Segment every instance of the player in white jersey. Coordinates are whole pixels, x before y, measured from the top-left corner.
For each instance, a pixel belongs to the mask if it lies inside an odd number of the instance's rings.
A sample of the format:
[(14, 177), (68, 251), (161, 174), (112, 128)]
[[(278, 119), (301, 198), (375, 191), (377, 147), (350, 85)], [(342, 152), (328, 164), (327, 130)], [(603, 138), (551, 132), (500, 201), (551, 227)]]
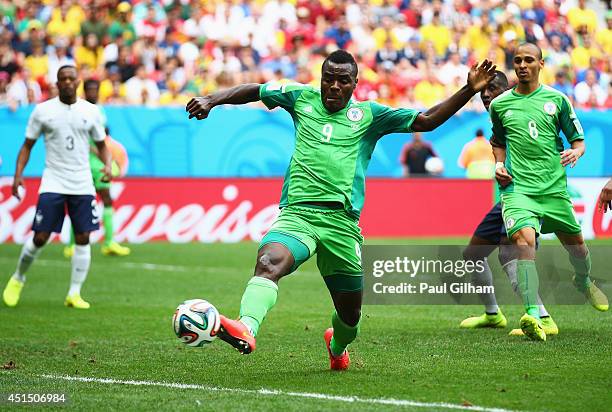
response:
[(76, 67), (63, 65), (57, 72), (57, 84), (59, 96), (37, 105), (30, 116), (26, 130), (26, 137), (18, 156), (12, 191), (13, 195), (20, 199), (19, 186), (24, 186), (22, 176), (33, 146), (43, 133), (46, 151), (45, 166), (40, 187), (36, 213), (32, 228), (34, 235), (23, 246), (14, 275), (10, 279), (3, 293), (4, 303), (10, 307), (16, 306), (25, 282), (25, 273), (48, 241), (52, 232), (61, 232), (66, 209), (70, 217), (75, 232), (76, 246), (72, 260), (71, 283), (64, 305), (87, 310), (90, 305), (80, 297), (80, 291), (88, 272), (91, 258), (89, 235), (91, 231), (98, 229), (99, 223), (95, 200), (95, 194), (89, 162), (90, 138), (94, 141), (103, 159), (105, 159), (103, 172), (106, 180), (111, 180), (111, 157), (104, 142), (105, 135), (100, 112), (96, 106), (76, 96), (76, 91), (79, 84)]

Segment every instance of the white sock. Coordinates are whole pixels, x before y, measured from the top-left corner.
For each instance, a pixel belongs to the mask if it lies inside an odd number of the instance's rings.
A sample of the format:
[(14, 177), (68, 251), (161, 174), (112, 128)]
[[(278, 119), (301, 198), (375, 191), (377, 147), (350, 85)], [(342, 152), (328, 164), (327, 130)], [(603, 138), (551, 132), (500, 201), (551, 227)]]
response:
[[(514, 259), (505, 264), (503, 268), (510, 282), (515, 293), (520, 296), (518, 289), (517, 270), (517, 259)], [(542, 302), (541, 298), (538, 293), (536, 302), (538, 306), (540, 314), (540, 317), (545, 317), (550, 316)]]
[(40, 253), (42, 249), (37, 247), (34, 243), (33, 238), (29, 238), (24, 244), (22, 248), (15, 273), (13, 276), (13, 278), (21, 282), (25, 282), (26, 278), (25, 274), (31, 265), (33, 261), (37, 258)]
[[(475, 271), (472, 278), (473, 280), (473, 284), (481, 286), (493, 286), (492, 273), (490, 267), (489, 267), (487, 258), (483, 258), (483, 271)], [(493, 293), (485, 293), (480, 295), (480, 297), (485, 306), (485, 312), (491, 314), (499, 312), (499, 308), (497, 304), (495, 294)]]
[(74, 294), (80, 294), (81, 287), (87, 276), (91, 260), (91, 248), (89, 244), (85, 245), (75, 245), (74, 256), (73, 254), (72, 261), (71, 282), (68, 296), (72, 296)]

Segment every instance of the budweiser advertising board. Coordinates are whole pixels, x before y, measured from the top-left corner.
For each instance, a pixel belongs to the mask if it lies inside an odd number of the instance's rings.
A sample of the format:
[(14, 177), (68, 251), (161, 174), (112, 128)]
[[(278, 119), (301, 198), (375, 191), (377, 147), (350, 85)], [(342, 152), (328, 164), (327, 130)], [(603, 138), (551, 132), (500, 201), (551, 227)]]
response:
[[(235, 242), (245, 240), (260, 240), (272, 224), (278, 213), (278, 202), (282, 185), (282, 179), (173, 179), (132, 178), (114, 182), (112, 193), (115, 200), (115, 217), (116, 239), (123, 242), (140, 243), (149, 241), (192, 242)], [(448, 179), (371, 179), (367, 181), (366, 202), (360, 223), (365, 237), (420, 237), (469, 236), (492, 204), (492, 182)], [(0, 243), (12, 242), (21, 243), (29, 236), (34, 215), (39, 179), (26, 179), (26, 191), (21, 202), (10, 195), (12, 178), (0, 177)], [(586, 237), (612, 236), (611, 214), (605, 215), (595, 211), (596, 194), (606, 179), (574, 179), (569, 182), (573, 188), (575, 207)], [(70, 227), (67, 218), (61, 236), (62, 241), (67, 241)], [(92, 235), (93, 242), (99, 240), (103, 233), (99, 231)]]

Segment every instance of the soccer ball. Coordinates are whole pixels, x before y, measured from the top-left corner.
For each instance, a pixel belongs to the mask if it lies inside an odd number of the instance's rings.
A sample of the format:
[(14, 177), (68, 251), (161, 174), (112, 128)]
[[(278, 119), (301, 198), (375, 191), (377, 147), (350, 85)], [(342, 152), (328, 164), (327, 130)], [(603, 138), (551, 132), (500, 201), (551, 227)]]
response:
[(438, 175), (442, 173), (444, 169), (444, 164), (442, 160), (438, 157), (431, 157), (426, 160), (426, 161), (424, 166), (427, 171), (428, 172), (433, 175)]
[(220, 327), (220, 316), (218, 310), (206, 300), (198, 299), (192, 299), (184, 302), (177, 307), (173, 317), (173, 326), (176, 336), (184, 343), (189, 346), (198, 347), (209, 344), (215, 340)]

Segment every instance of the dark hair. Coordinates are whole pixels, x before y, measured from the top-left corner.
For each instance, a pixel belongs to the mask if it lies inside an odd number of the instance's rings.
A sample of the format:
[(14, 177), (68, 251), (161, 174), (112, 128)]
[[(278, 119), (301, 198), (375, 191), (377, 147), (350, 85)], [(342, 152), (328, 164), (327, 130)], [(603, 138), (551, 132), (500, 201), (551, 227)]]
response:
[[(530, 46), (534, 47), (537, 51), (538, 52), (537, 55), (539, 60), (542, 60), (543, 55), (542, 52), (541, 48), (536, 44), (535, 43), (525, 42), (526, 43), (521, 43), (518, 47)], [(518, 48), (517, 49), (518, 51)]]
[(76, 71), (76, 66), (72, 65), (64, 65), (60, 67), (57, 72), (57, 76), (59, 76), (59, 73), (63, 70), (68, 68), (73, 69)]
[(87, 79), (83, 84), (84, 89), (86, 89), (90, 87), (94, 87), (98, 88), (100, 84), (100, 83), (98, 80), (94, 79)]
[(327, 56), (323, 63), (322, 68), (324, 68), (329, 62), (337, 64), (351, 64), (352, 68), (352, 73), (356, 79), (357, 78), (358, 72), (358, 66), (353, 56), (348, 52), (344, 50), (340, 49), (333, 52)]
[(508, 87), (509, 82), (504, 72), (496, 70), (495, 72), (495, 76), (493, 80), (493, 81), (497, 83), (505, 89)]
[(484, 136), (484, 133), (482, 129), (477, 129), (476, 134), (476, 136)]

